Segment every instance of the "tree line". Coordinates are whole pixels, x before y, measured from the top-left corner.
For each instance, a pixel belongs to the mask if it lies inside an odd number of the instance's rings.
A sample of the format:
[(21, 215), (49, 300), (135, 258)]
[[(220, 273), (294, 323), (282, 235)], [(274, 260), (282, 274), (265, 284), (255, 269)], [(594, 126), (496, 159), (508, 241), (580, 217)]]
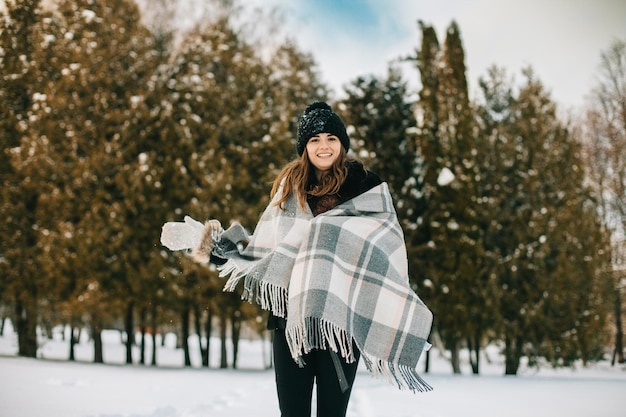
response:
[[(166, 251), (159, 244), (160, 229), (164, 221), (180, 221), (185, 214), (197, 219), (216, 218), (226, 225), (234, 219), (252, 230), (267, 201), (271, 181), (286, 162), (295, 157), (294, 138), (299, 113), (309, 102), (333, 97), (318, 73), (314, 59), (290, 40), (274, 35), (257, 39), (233, 2), (207, 2), (206, 19), (187, 30), (174, 30), (171, 16), (176, 4), (166, 0), (150, 3), (150, 17), (131, 0), (56, 0), (51, 8), (36, 0), (8, 1), (0, 23), (0, 149), (0, 213), (5, 220), (0, 227), (0, 305), (17, 329), (20, 355), (36, 357), (38, 328), (48, 331), (57, 324), (88, 329), (94, 344), (94, 362), (103, 362), (102, 329), (117, 327), (126, 333), (126, 361), (145, 363), (145, 338), (173, 328), (179, 333), (187, 367), (191, 365), (188, 342), (192, 330), (198, 333), (203, 365), (209, 366), (209, 335), (220, 334), (220, 366), (227, 367), (226, 342), (232, 339), (234, 355), (230, 365), (236, 367), (237, 340), (244, 325), (262, 332), (265, 325), (264, 313), (221, 289), (223, 283), (214, 268), (195, 264), (183, 254)], [(529, 68), (523, 71), (523, 83), (517, 86), (503, 68), (494, 67), (480, 80), (478, 98), (469, 97), (460, 29), (452, 22), (441, 45), (432, 26), (419, 21), (421, 45), (401, 60), (420, 74), (421, 87), (413, 92), (394, 61), (385, 76), (359, 76), (345, 86), (342, 97), (333, 104), (348, 126), (355, 154), (389, 183), (405, 233), (413, 287), (435, 314), (432, 343), (450, 352), (453, 372), (460, 372), (460, 349), (469, 349), (473, 372), (478, 373), (481, 347), (499, 342), (506, 357), (505, 374), (515, 374), (523, 357), (536, 364), (543, 357), (556, 366), (599, 360), (610, 347), (622, 362), (621, 293), (623, 285), (626, 122), (618, 110), (626, 94), (611, 83), (612, 66), (624, 61), (624, 43), (617, 41), (602, 63), (609, 75), (600, 80), (595, 103), (584, 116), (563, 122), (549, 93)], [(141, 358), (132, 358), (135, 329), (141, 333)], [(450, 182), (440, 181), (443, 170), (454, 174)], [(614, 101), (618, 107), (612, 115), (605, 109)], [(151, 362), (157, 364), (155, 339)]]

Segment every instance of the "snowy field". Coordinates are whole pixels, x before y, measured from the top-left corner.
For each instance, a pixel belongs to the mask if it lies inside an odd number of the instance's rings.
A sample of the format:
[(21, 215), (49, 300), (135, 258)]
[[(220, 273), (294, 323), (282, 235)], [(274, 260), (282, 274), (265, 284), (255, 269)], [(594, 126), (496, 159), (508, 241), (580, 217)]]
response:
[[(278, 417), (279, 413), (273, 380), (273, 371), (265, 369), (269, 354), (269, 342), (241, 340), (239, 370), (220, 370), (215, 368), (218, 359), (219, 339), (212, 339), (211, 354), (212, 369), (200, 369), (198, 351), (192, 351), (194, 368), (183, 368), (183, 352), (175, 348), (174, 336), (168, 336), (157, 354), (159, 367), (124, 365), (125, 351), (119, 332), (110, 331), (104, 332), (104, 365), (91, 364), (93, 349), (89, 341), (83, 339), (76, 349), (77, 362), (66, 362), (69, 347), (57, 334), (53, 340), (41, 344), (39, 360), (16, 357), (17, 340), (9, 328), (9, 335), (0, 338), (0, 417)], [(466, 364), (462, 375), (452, 375), (446, 359), (435, 349), (431, 355), (431, 373), (422, 375), (435, 389), (431, 393), (419, 394), (399, 390), (382, 379), (374, 379), (362, 365), (356, 380), (348, 413), (350, 417), (591, 417), (626, 417), (626, 367), (601, 363), (588, 368), (554, 370), (550, 369), (535, 370), (523, 368), (520, 376), (504, 377), (501, 357), (494, 347), (483, 359), (480, 376), (471, 376)], [(197, 340), (191, 340), (191, 347), (197, 347)]]

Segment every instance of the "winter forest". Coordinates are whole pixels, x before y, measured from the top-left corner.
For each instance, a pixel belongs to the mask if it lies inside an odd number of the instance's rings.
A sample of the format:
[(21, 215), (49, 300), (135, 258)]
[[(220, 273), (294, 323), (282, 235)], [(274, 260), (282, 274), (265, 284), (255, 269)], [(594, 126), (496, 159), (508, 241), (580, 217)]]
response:
[[(203, 367), (216, 355), (222, 368), (237, 368), (238, 341), (243, 337), (267, 338), (265, 312), (222, 289), (224, 283), (215, 269), (197, 264), (184, 254), (167, 251), (158, 241), (165, 221), (216, 218), (226, 225), (235, 219), (252, 231), (268, 200), (271, 183), (282, 166), (296, 156), (294, 144), (298, 115), (311, 100), (329, 100), (347, 124), (354, 154), (389, 183), (405, 234), (413, 288), (434, 313), (432, 345), (449, 352), (452, 373), (461, 373), (460, 354), (469, 351), (472, 373), (481, 373), (480, 352), (488, 345), (499, 345), (506, 360), (502, 374), (515, 375), (523, 358), (531, 364), (548, 363), (556, 367), (607, 360), (624, 363), (623, 306), (626, 276), (626, 40), (617, 40), (598, 53), (601, 63), (590, 99), (581, 114), (564, 116), (531, 68), (507, 69), (494, 66), (478, 80), (480, 95), (470, 100), (461, 27), (451, 21), (442, 40), (430, 24), (416, 20), (415, 49), (404, 58), (419, 76), (420, 89), (412, 91), (397, 64), (390, 61), (386, 77), (358, 76), (338, 95), (322, 83), (313, 58), (288, 39), (271, 33), (271, 19), (246, 19), (233, 1), (207, 1), (203, 20), (183, 30), (171, 22), (175, 0), (153, 0), (145, 11), (132, 0), (7, 0), (0, 14), (0, 256), (0, 336), (10, 322), (17, 333), (19, 356), (35, 358), (42, 343), (59, 325), (69, 328), (69, 359), (82, 331), (93, 341), (93, 362), (103, 362), (102, 331), (116, 328), (125, 336), (126, 362), (157, 366), (156, 335), (177, 333), (187, 366), (191, 366), (189, 340), (199, 341)], [(133, 346), (144, 346), (152, 338), (153, 354), (133, 358)], [(209, 344), (211, 334), (221, 340), (219, 347)]]

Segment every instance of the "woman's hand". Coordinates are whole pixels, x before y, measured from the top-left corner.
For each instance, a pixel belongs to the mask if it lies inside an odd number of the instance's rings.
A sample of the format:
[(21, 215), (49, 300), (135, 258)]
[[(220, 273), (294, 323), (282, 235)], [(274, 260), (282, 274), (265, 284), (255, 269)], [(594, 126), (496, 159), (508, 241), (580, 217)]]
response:
[(163, 225), (161, 235), (161, 243), (169, 249), (174, 251), (181, 250), (191, 250), (191, 255), (197, 262), (208, 262), (216, 240), (218, 240), (222, 230), (220, 222), (216, 220), (208, 220), (204, 224), (186, 215), (183, 222), (168, 222)]
[(200, 222), (195, 220), (189, 216), (185, 216), (184, 222), (168, 222), (163, 225), (161, 235), (161, 243), (169, 249), (174, 251), (197, 248), (201, 243), (203, 237), (205, 226)]
[(210, 261), (210, 257), (216, 241), (218, 240), (222, 230), (220, 222), (216, 220), (209, 220), (205, 222), (203, 234), (200, 242), (198, 246), (192, 250), (191, 256), (192, 256), (194, 260), (200, 263), (206, 263)]

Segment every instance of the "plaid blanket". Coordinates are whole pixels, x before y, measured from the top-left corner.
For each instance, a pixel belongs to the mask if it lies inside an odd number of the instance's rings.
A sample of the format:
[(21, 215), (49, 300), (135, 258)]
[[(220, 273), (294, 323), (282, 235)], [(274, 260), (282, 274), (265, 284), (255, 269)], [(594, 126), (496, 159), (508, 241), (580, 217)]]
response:
[[(316, 217), (300, 209), (293, 197), (286, 202), (284, 211), (270, 203), (262, 215), (252, 236), (248, 235), (242, 226), (236, 223), (222, 233), (216, 244), (215, 253), (228, 261), (220, 269), (220, 276), (229, 276), (224, 289), (232, 292), (243, 279), (243, 298), (287, 319), (286, 335), (294, 360), (303, 366), (302, 355), (313, 349), (330, 349), (341, 354), (348, 362), (354, 361), (353, 342), (359, 350), (369, 371), (376, 375), (383, 375), (400, 387), (415, 391), (428, 391), (432, 389), (418, 374), (415, 368), (422, 352), (430, 347), (427, 341), (432, 321), (432, 313), (410, 288), (407, 269), (407, 257), (404, 239), (386, 183), (382, 184)], [(280, 197), (278, 192), (273, 201)]]

